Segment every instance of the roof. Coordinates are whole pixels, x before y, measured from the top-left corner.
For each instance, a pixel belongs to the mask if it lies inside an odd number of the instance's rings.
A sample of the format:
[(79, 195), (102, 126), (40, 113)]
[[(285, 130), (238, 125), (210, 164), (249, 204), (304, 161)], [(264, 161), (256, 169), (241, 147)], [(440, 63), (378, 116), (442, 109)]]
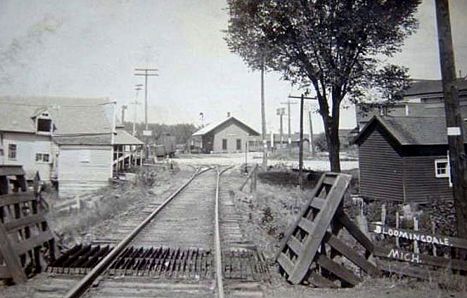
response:
[[(400, 145), (448, 145), (445, 117), (416, 117), (402, 116), (398, 117), (390, 116), (374, 116), (365, 126), (355, 138), (353, 143), (361, 143), (365, 135), (373, 129), (375, 125), (379, 125), (385, 129)], [(465, 132), (467, 127), (464, 122), (464, 130)], [(467, 140), (464, 134), (464, 142)]]
[(0, 97), (0, 131), (32, 133), (36, 133), (35, 118), (43, 112), (48, 112), (53, 122), (55, 136), (63, 135), (94, 134), (111, 133), (113, 129), (113, 104), (108, 98), (82, 98), (60, 97), (6, 97)]
[[(408, 89), (404, 93), (405, 96), (410, 96), (426, 94), (441, 93), (443, 92), (442, 85), (442, 80), (413, 80)], [(461, 90), (467, 89), (467, 80), (463, 79), (458, 79), (458, 89)]]
[(54, 136), (53, 139), (54, 142), (59, 145), (87, 145), (102, 146), (104, 145), (111, 146), (112, 142), (111, 136), (110, 132), (105, 134), (89, 135), (66, 136)]
[(245, 130), (249, 132), (250, 135), (259, 136), (260, 134), (256, 131), (241, 121), (236, 118), (232, 116), (221, 121), (216, 123), (212, 123), (202, 128), (194, 133), (193, 136), (202, 136), (208, 133), (212, 132), (216, 130), (219, 130), (231, 123), (234, 123), (241, 127)]
[(127, 131), (122, 128), (117, 128), (116, 130), (116, 134), (114, 137), (114, 144), (117, 145), (143, 145), (144, 143), (137, 138), (128, 133)]

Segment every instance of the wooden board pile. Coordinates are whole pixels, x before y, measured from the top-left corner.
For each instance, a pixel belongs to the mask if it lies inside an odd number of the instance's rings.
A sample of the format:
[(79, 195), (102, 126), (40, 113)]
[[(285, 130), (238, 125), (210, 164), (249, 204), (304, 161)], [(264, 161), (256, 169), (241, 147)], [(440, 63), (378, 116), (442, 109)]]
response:
[[(368, 260), (374, 248), (371, 242), (350, 219), (344, 212), (342, 206), (342, 201), (351, 179), (349, 175), (330, 173), (326, 173), (320, 179), (306, 207), (301, 212), (296, 222), (291, 227), (289, 231), (285, 236), (277, 258), (281, 271), (290, 283), (294, 284), (307, 283), (319, 287), (342, 287), (353, 286), (359, 283), (363, 278), (355, 273), (360, 270), (372, 276), (376, 276), (381, 273), (376, 266)], [(355, 241), (355, 245), (351, 247), (339, 238), (339, 234), (344, 228)], [(358, 253), (360, 250), (363, 254)]]
[[(46, 259), (54, 259), (56, 254), (55, 241), (50, 229), (39, 206), (38, 201), (34, 193), (30, 192), (26, 192), (27, 188), (23, 170), (19, 170), (9, 171), (9, 169), (4, 168), (0, 170), (0, 181), (2, 181), (2, 195), (0, 195), (0, 279), (12, 279), (17, 283), (24, 282), (29, 274), (41, 271)], [(9, 183), (8, 176), (17, 176), (14, 184), (17, 191), (20, 187), (24, 192), (19, 192), (9, 193)]]

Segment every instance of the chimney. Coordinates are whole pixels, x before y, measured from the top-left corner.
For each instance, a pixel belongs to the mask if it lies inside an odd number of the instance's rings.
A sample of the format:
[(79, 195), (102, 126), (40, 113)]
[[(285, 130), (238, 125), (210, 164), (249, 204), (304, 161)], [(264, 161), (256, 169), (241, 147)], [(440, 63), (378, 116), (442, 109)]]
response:
[(228, 118), (231, 117), (231, 113), (229, 112), (227, 112), (227, 116)]

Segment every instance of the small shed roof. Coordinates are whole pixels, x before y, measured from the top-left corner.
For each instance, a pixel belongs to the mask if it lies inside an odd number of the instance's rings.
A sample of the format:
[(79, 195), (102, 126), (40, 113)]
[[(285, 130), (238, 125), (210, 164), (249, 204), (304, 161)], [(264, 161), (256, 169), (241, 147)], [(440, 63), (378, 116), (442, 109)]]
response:
[[(442, 86), (442, 80), (413, 80), (408, 89), (404, 93), (405, 96), (414, 96), (418, 95), (440, 93), (441, 95), (443, 91)], [(463, 79), (457, 79), (457, 86), (459, 90), (467, 90), (467, 80)]]
[(111, 146), (112, 141), (111, 134), (107, 133), (108, 134), (85, 135), (62, 136), (56, 136), (52, 138), (54, 142), (59, 145), (86, 145), (101, 146), (106, 145)]
[(144, 143), (137, 138), (128, 133), (127, 131), (122, 128), (117, 128), (116, 130), (116, 134), (114, 137), (114, 144), (117, 145), (143, 145)]
[(214, 123), (212, 123), (202, 128), (194, 133), (193, 136), (202, 136), (206, 134), (222, 128), (223, 127), (231, 123), (234, 123), (241, 127), (245, 130), (249, 132), (250, 135), (259, 136), (260, 134), (249, 126), (244, 123), (236, 118), (232, 116), (221, 121)]
[[(381, 126), (401, 145), (448, 145), (445, 117), (416, 117), (402, 116), (398, 117), (392, 116), (374, 116), (365, 126), (355, 138), (353, 143), (361, 143), (365, 135), (373, 129), (377, 125)], [(467, 131), (466, 126), (464, 122), (464, 131)], [(464, 142), (467, 140), (464, 134)]]

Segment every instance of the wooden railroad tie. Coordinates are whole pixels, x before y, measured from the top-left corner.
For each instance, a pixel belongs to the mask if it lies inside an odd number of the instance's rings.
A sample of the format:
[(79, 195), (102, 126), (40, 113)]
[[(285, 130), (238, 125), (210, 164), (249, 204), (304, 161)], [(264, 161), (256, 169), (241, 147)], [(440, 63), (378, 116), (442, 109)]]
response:
[[(372, 276), (376, 276), (381, 273), (376, 266), (368, 260), (374, 249), (372, 242), (344, 212), (342, 206), (343, 198), (350, 182), (351, 176), (343, 174), (327, 173), (322, 175), (315, 188), (309, 201), (283, 239), (277, 258), (280, 270), (291, 284), (298, 284), (307, 282), (317, 287), (336, 287), (353, 286), (361, 282), (361, 277), (356, 274), (354, 269), (358, 268)], [(355, 240), (355, 244), (351, 247), (338, 237), (344, 226), (349, 235)]]
[[(0, 173), (2, 189), (2, 195), (0, 195), (0, 279), (12, 279), (16, 283), (20, 283), (26, 281), (27, 277), (30, 273), (36, 273), (41, 271), (44, 264), (44, 260), (54, 260), (57, 252), (55, 241), (52, 233), (43, 214), (40, 209), (36, 196), (31, 192), (24, 192), (27, 190), (23, 171), (15, 168), (13, 173), (3, 169)], [(23, 192), (19, 192), (9, 193), (7, 176), (16, 175), (15, 189), (18, 190), (17, 183)]]

